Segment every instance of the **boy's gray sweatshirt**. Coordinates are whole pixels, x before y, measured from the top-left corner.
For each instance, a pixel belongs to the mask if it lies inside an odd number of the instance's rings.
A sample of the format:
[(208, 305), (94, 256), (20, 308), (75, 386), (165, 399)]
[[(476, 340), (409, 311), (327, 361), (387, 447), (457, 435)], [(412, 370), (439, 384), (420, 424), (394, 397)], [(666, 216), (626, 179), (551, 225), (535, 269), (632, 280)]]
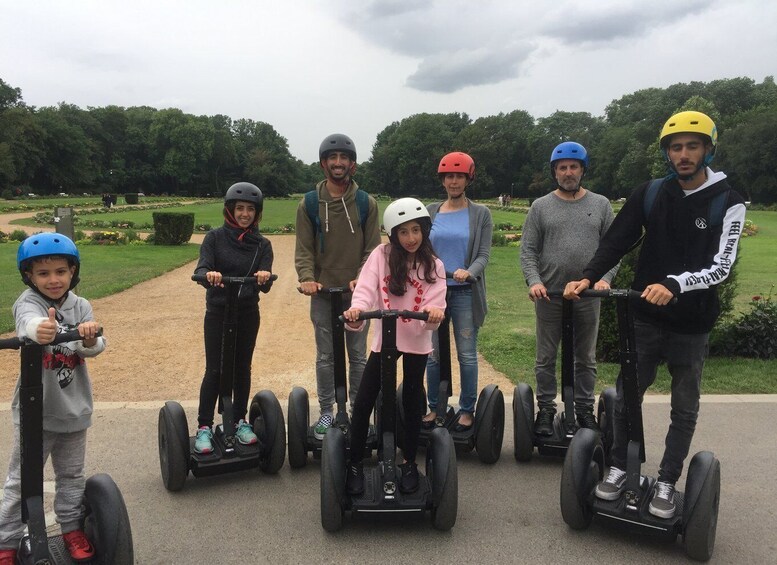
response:
[[(45, 347), (43, 357), (43, 429), (52, 432), (67, 433), (84, 430), (90, 426), (93, 404), (91, 385), (84, 358), (95, 356), (105, 350), (106, 342), (104, 337), (99, 337), (94, 347), (84, 348), (82, 341), (73, 341)], [(35, 339), (38, 325), (48, 318), (48, 312), (51, 302), (31, 289), (27, 289), (19, 297), (13, 307), (17, 337)], [(59, 325), (58, 332), (68, 331), (76, 328), (78, 324), (93, 320), (92, 308), (88, 301), (77, 296), (71, 291), (60, 306), (55, 306), (57, 312), (56, 317)], [(19, 425), (19, 381), (17, 381), (12, 403), (13, 422)]]

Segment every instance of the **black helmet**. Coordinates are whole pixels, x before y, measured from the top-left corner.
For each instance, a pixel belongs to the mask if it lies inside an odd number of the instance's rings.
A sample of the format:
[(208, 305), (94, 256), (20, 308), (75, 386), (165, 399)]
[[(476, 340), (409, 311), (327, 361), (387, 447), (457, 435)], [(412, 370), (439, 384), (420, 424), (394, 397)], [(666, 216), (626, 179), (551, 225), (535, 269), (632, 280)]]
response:
[(354, 142), (347, 136), (343, 134), (332, 134), (325, 138), (320, 145), (319, 154), (319, 160), (323, 160), (327, 158), (329, 154), (334, 151), (339, 151), (348, 154), (354, 162), (358, 159)]
[(225, 203), (232, 201), (243, 201), (253, 203), (255, 206), (257, 214), (263, 210), (263, 196), (261, 190), (253, 184), (246, 182), (238, 182), (229, 187), (224, 198)]

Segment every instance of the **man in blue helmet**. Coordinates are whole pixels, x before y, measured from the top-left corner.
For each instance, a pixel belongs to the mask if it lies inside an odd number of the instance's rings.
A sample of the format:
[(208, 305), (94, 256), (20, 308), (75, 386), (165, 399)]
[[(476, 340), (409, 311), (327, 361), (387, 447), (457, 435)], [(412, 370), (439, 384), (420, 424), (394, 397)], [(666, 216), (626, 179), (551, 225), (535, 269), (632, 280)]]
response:
[[(550, 160), (551, 177), (556, 184), (555, 190), (533, 202), (524, 224), (521, 242), (520, 262), (524, 277), (529, 288), (529, 298), (535, 303), (536, 321), (536, 358), (535, 369), (538, 410), (534, 430), (536, 435), (549, 436), (553, 435), (553, 420), (556, 413), (555, 399), (557, 394), (556, 361), (562, 330), (562, 297), (548, 297), (548, 289), (562, 290), (569, 279), (579, 277), (613, 219), (612, 207), (606, 198), (582, 187), (581, 182), (590, 162), (586, 149), (578, 143), (569, 141), (560, 144), (553, 150)], [(596, 360), (595, 355), (600, 309), (599, 299), (587, 299), (574, 307), (575, 343), (574, 348), (575, 388), (574, 395), (575, 411), (578, 425), (600, 431), (593, 412)], [(607, 289), (617, 270), (616, 265), (593, 285), (598, 289)]]
[[(671, 377), (671, 423), (665, 439), (665, 448), (649, 507), (650, 514), (667, 519), (673, 517), (676, 511), (675, 486), (689, 451), (698, 416), (702, 371), (708, 348), (709, 334), (720, 312), (716, 287), (728, 277), (734, 262), (745, 217), (744, 200), (729, 186), (724, 173), (709, 168), (717, 143), (717, 130), (713, 120), (701, 112), (685, 111), (669, 117), (660, 134), (660, 146), (671, 172), (668, 177), (645, 183), (635, 189), (618, 214), (592, 259), (579, 276), (566, 285), (564, 296), (573, 300), (643, 238), (632, 285), (643, 297), (632, 304), (640, 401), (645, 391), (655, 381), (658, 364), (665, 361)], [(616, 500), (624, 493), (626, 480), (627, 428), (622, 379), (618, 376), (613, 423), (612, 465), (606, 478), (595, 489), (596, 496), (605, 500)]]

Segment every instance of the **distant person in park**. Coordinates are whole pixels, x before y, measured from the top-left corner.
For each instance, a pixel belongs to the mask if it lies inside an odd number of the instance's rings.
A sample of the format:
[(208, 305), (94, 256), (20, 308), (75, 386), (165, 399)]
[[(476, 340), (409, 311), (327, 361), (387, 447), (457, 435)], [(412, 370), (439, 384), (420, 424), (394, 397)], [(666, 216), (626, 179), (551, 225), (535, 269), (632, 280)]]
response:
[[(361, 189), (353, 179), (356, 168), (357, 153), (353, 141), (344, 134), (331, 134), (323, 140), (319, 149), (319, 163), (326, 178), (304, 197), (297, 208), (295, 263), (301, 293), (311, 297), (310, 317), (313, 324), (316, 347), (316, 378), (320, 415), (314, 427), (314, 436), (322, 440), (327, 430), (334, 423), (333, 410), (335, 399), (333, 346), (330, 298), (328, 294), (318, 292), (321, 288), (346, 287), (353, 290), (360, 270), (372, 251), (380, 242), (378, 207), (374, 199)], [(367, 359), (367, 332), (348, 332), (345, 337), (349, 366), (349, 395), (352, 410)], [(351, 297), (347, 292), (343, 297), (343, 307), (350, 307)]]
[[(667, 178), (640, 185), (627, 200), (580, 277), (566, 284), (565, 297), (574, 299), (621, 259), (643, 236), (632, 288), (641, 293), (641, 300), (632, 301), (640, 401), (648, 387), (654, 382), (659, 364), (665, 361), (671, 377), (671, 419), (657, 481), (649, 506), (650, 513), (661, 518), (671, 518), (676, 512), (675, 485), (681, 474), (694, 433), (699, 410), (700, 386), (710, 333), (720, 312), (717, 288), (729, 275), (733, 266), (745, 217), (745, 202), (728, 184), (725, 174), (708, 168), (716, 151), (718, 134), (714, 123), (705, 113), (686, 111), (672, 116), (665, 124), (660, 134), (660, 146), (671, 172)], [(596, 496), (605, 500), (616, 500), (623, 493), (626, 477), (627, 428), (622, 379), (619, 375), (617, 382), (617, 397), (614, 413), (614, 441), (611, 449), (612, 465), (605, 480), (596, 486)]]
[[(444, 155), (438, 166), (438, 176), (447, 196), (445, 200), (427, 206), (432, 222), (430, 239), (436, 254), (442, 261), (446, 271), (453, 274), (453, 278), (447, 280), (446, 313), (452, 324), (460, 372), (461, 388), (459, 396), (459, 410), (455, 427), (456, 431), (466, 431), (473, 426), (478, 384), (477, 337), (487, 312), (485, 270), (489, 261), (493, 227), (491, 212), (486, 206), (475, 203), (466, 196), (466, 189), (475, 179), (475, 162), (467, 153), (453, 152)], [(427, 362), (427, 392), (429, 411), (423, 418), (423, 424), (427, 429), (434, 426), (440, 381), (439, 344), (438, 332), (434, 332), (432, 339), (434, 349)], [(477, 279), (470, 284), (469, 278)]]
[[(400, 467), (401, 471), (399, 486), (401, 492), (410, 493), (417, 491), (419, 486), (419, 474), (415, 463), (423, 404), (422, 382), (428, 356), (432, 348), (432, 335), (444, 317), (446, 289), (444, 267), (433, 251), (429, 237), (431, 223), (427, 208), (415, 198), (401, 198), (391, 203), (384, 211), (383, 222), (384, 228), (389, 235), (389, 243), (379, 245), (370, 255), (362, 270), (353, 294), (352, 306), (343, 313), (348, 325), (349, 333), (366, 333), (365, 322), (357, 320), (360, 312), (381, 309), (409, 310), (428, 313), (428, 320), (398, 319), (396, 330), (396, 345), (403, 362), (403, 393), (402, 402), (406, 417), (403, 453), (405, 461)], [(377, 320), (371, 350), (354, 408), (351, 432), (350, 457), (346, 481), (348, 493), (356, 496), (364, 491), (364, 475), (362, 463), (369, 423), (369, 417), (381, 387), (382, 320)], [(384, 396), (396, 391), (384, 391)]]
[(198, 425), (194, 449), (196, 453), (207, 454), (213, 451), (213, 430), (215, 406), (218, 398), (221, 376), (223, 327), (226, 302), (226, 291), (222, 283), (223, 276), (256, 277), (258, 285), (244, 284), (239, 291), (232, 407), (237, 441), (244, 445), (256, 444), (258, 440), (251, 423), (245, 420), (251, 385), (251, 365), (260, 323), (259, 292), (268, 293), (272, 286), (273, 251), (270, 241), (259, 233), (258, 226), (263, 212), (263, 195), (259, 188), (249, 182), (239, 182), (229, 187), (225, 195), (223, 213), (225, 220), (223, 226), (207, 232), (200, 249), (200, 257), (194, 273), (206, 276), (206, 310), (204, 319), (205, 373), (201, 384), (198, 412)]
[[(18, 338), (28, 338), (44, 346), (43, 363), (43, 463), (51, 456), (55, 485), (54, 509), (68, 553), (74, 561), (90, 560), (95, 554), (95, 549), (83, 530), (85, 477), (84, 471), (88, 428), (92, 424), (93, 401), (91, 384), (85, 359), (100, 354), (106, 347), (105, 338), (96, 336), (100, 325), (94, 320), (91, 303), (71, 292), (79, 282), (80, 256), (75, 244), (66, 236), (49, 232), (30, 236), (20, 244), (17, 255), (17, 265), (23, 281), (28, 287), (12, 306)], [(0, 565), (16, 564), (17, 549), (26, 527), (22, 521), (19, 389), (17, 382), (12, 403), (14, 439), (0, 510)], [(76, 328), (82, 340), (51, 345), (56, 335)]]
[[(562, 334), (562, 297), (548, 297), (548, 290), (562, 290), (568, 280), (579, 277), (611, 223), (614, 215), (608, 199), (585, 188), (581, 184), (589, 164), (589, 155), (580, 143), (569, 141), (560, 144), (553, 149), (550, 159), (550, 175), (556, 185), (554, 191), (532, 202), (524, 225), (521, 239), (520, 262), (524, 278), (529, 288), (528, 297), (534, 302), (536, 318), (536, 349), (535, 370), (538, 411), (534, 427), (535, 435), (552, 436), (556, 407), (557, 383), (556, 372), (557, 356)], [(600, 299), (586, 299), (573, 307), (573, 321), (575, 330), (574, 351), (574, 403), (578, 426), (600, 431), (594, 413), (594, 389), (596, 378), (596, 349), (600, 312)], [(618, 268), (614, 265), (597, 279), (594, 288), (607, 289)]]

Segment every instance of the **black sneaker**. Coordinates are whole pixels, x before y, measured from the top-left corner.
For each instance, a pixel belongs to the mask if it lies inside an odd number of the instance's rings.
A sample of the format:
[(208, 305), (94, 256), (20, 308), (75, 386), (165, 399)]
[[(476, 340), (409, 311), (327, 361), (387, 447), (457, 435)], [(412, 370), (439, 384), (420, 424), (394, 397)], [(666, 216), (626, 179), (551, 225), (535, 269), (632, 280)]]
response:
[(419, 487), (419, 475), (416, 463), (411, 462), (400, 465), (401, 472), (400, 485), (400, 491), (407, 494), (416, 492)]
[(552, 407), (541, 407), (537, 415), (534, 427), (534, 434), (542, 436), (553, 436), (553, 421), (556, 413), (556, 409)]
[(593, 412), (593, 406), (586, 406), (576, 411), (576, 417), (579, 428), (588, 428), (600, 434), (602, 433)]
[(676, 512), (675, 493), (675, 486), (671, 483), (661, 481), (657, 481), (655, 485), (654, 494), (649, 505), (649, 512), (653, 515), (665, 519), (672, 518)]
[(347, 471), (346, 487), (349, 495), (361, 495), (364, 491), (364, 484), (365, 480), (364, 477), (363, 464), (361, 463), (349, 465)]

